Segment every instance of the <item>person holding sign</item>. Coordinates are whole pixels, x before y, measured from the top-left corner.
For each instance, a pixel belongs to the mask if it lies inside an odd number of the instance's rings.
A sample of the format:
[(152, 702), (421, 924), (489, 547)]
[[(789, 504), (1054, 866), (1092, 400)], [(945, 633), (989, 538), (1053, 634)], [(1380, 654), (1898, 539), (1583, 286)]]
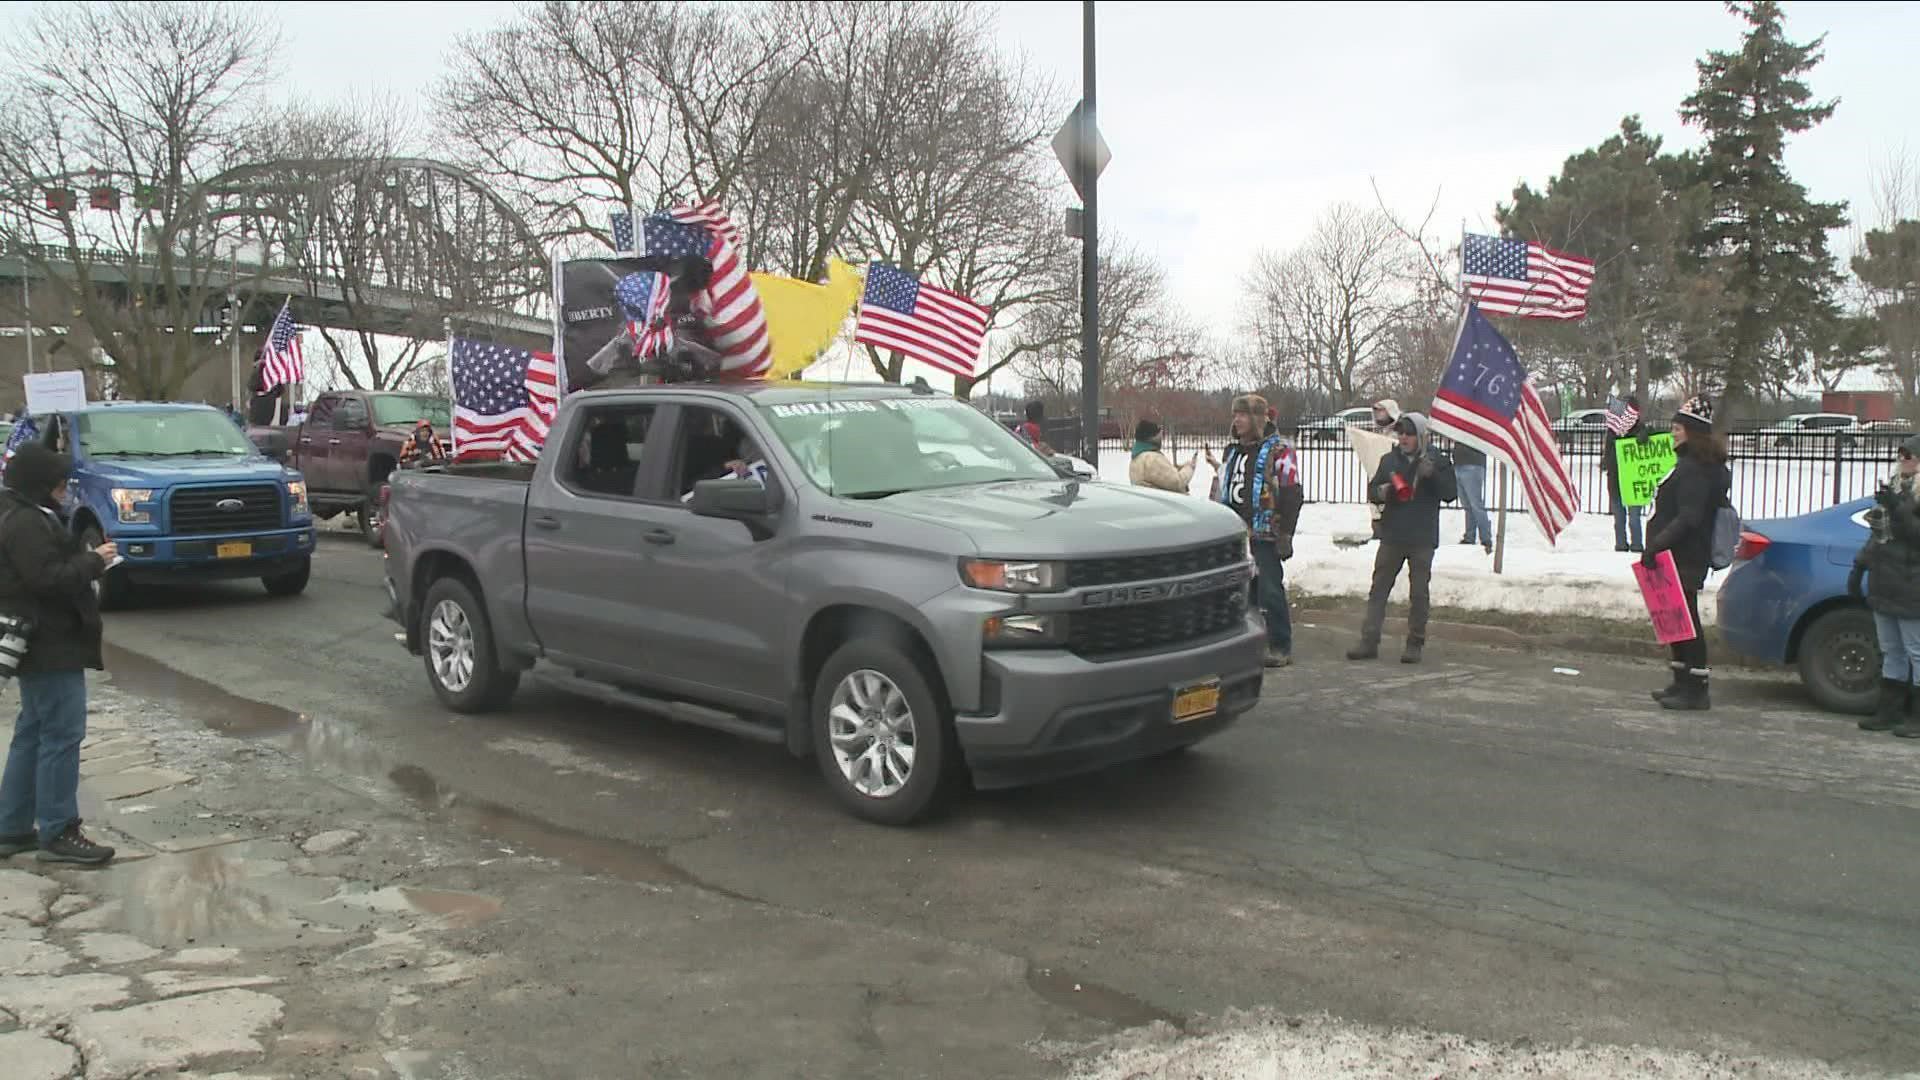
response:
[(1616, 399), (1609, 402), (1606, 424), (1608, 432), (1601, 467), (1607, 479), (1617, 552), (1641, 553), (1645, 548), (1642, 524), (1643, 510), (1648, 500), (1641, 498), (1631, 503), (1624, 501), (1619, 447), (1622, 442), (1629, 442), (1643, 448), (1649, 443), (1649, 437), (1636, 396), (1628, 395), (1624, 400)]
[(1863, 595), (1873, 613), (1882, 659), (1879, 703), (1874, 714), (1858, 723), (1866, 731), (1890, 731), (1898, 737), (1920, 739), (1920, 717), (1913, 713), (1912, 687), (1920, 673), (1920, 498), (1916, 491), (1916, 474), (1920, 474), (1920, 435), (1907, 439), (1899, 449), (1898, 467), (1876, 491), (1875, 504), (1866, 514), (1870, 537), (1856, 555), (1846, 588), (1856, 599)]
[(1654, 500), (1655, 511), (1647, 529), (1648, 541), (1639, 563), (1650, 570), (1658, 566), (1658, 553), (1670, 552), (1695, 632), (1691, 638), (1670, 644), (1673, 684), (1652, 695), (1662, 707), (1675, 710), (1705, 710), (1710, 707), (1708, 658), (1699, 615), (1698, 596), (1710, 569), (1714, 519), (1718, 508), (1726, 504), (1732, 480), (1724, 441), (1713, 432), (1713, 403), (1703, 395), (1688, 399), (1675, 415), (1672, 434), (1678, 456), (1677, 464), (1660, 484)]

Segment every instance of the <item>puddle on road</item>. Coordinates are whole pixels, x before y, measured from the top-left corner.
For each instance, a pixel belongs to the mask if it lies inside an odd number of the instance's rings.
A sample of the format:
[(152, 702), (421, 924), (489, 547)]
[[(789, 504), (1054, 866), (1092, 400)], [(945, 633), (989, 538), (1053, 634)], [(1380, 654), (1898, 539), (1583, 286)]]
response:
[(285, 737), (284, 747), (310, 762), (364, 778), (385, 781), (421, 809), (514, 852), (554, 860), (590, 873), (642, 884), (688, 886), (756, 905), (765, 901), (704, 882), (667, 859), (658, 849), (562, 827), (499, 804), (472, 799), (444, 786), (429, 771), (412, 764), (391, 765), (349, 724), (239, 697), (207, 681), (179, 671), (150, 658), (109, 645), (106, 665), (117, 686), (132, 694), (167, 701), (218, 733), (241, 739)]
[(441, 917), (457, 925), (471, 926), (490, 919), (499, 914), (503, 907), (502, 901), (493, 897), (474, 893), (418, 888), (403, 888), (402, 894), (411, 906), (424, 913)]
[(1125, 993), (1088, 981), (1069, 971), (1058, 968), (1047, 968), (1029, 963), (1026, 974), (1026, 984), (1038, 997), (1086, 1017), (1122, 1028), (1145, 1026), (1157, 1021), (1166, 1023), (1178, 1030), (1184, 1028), (1184, 1019)]

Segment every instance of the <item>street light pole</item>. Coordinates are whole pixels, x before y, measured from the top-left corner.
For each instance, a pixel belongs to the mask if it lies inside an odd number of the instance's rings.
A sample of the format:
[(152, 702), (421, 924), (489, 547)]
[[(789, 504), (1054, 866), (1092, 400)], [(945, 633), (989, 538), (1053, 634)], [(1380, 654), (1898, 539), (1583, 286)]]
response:
[(227, 300), (230, 317), (230, 349), (231, 403), (233, 408), (245, 415), (242, 405), (242, 383), (240, 349), (241, 315), (238, 305), (236, 288), (237, 280), (237, 245), (230, 258), (230, 275), (227, 290)]
[(1097, 186), (1099, 170), (1091, 149), (1098, 138), (1095, 116), (1096, 66), (1095, 0), (1083, 0), (1083, 58), (1082, 145), (1090, 150), (1083, 155), (1083, 165), (1082, 344), (1081, 439), (1083, 458), (1097, 467), (1099, 455), (1100, 358), (1099, 350)]
[(33, 340), (34, 330), (30, 306), (29, 276), (27, 269), (27, 261), (23, 256), (20, 262), (23, 314), (26, 347), (26, 373), (34, 374), (34, 363)]

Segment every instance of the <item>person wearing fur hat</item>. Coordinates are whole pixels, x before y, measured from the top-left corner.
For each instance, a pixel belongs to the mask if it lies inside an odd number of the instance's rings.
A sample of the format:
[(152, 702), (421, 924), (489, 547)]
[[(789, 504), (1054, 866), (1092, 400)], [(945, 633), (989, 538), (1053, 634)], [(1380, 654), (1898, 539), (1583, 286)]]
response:
[(111, 860), (114, 849), (90, 841), (81, 830), (78, 805), (79, 751), (86, 734), (87, 702), (85, 669), (102, 669), (102, 628), (93, 587), (116, 554), (113, 542), (88, 550), (61, 520), (71, 460), (40, 443), (25, 443), (6, 466), (0, 501), (0, 611), (29, 623), (28, 649), (16, 674), (21, 705), (0, 785), (0, 858), (38, 848), (41, 861), (97, 865)]
[(1907, 439), (1899, 448), (1897, 469), (1877, 489), (1874, 506), (1866, 513), (1870, 536), (1856, 555), (1847, 586), (1850, 596), (1864, 598), (1874, 617), (1882, 658), (1880, 697), (1875, 713), (1858, 723), (1866, 731), (1889, 731), (1902, 738), (1920, 739), (1920, 700), (1914, 700), (1913, 687), (1920, 679), (1920, 482), (1920, 435)]
[(1713, 404), (1705, 395), (1689, 398), (1676, 414), (1671, 429), (1679, 461), (1656, 491), (1653, 516), (1646, 526), (1647, 541), (1639, 562), (1646, 567), (1654, 567), (1658, 553), (1670, 551), (1696, 632), (1695, 638), (1670, 645), (1672, 685), (1652, 695), (1662, 707), (1674, 710), (1705, 710), (1710, 708), (1708, 655), (1699, 617), (1698, 596), (1711, 566), (1714, 520), (1719, 507), (1726, 505), (1732, 481), (1724, 441), (1713, 431)]
[(1159, 424), (1144, 417), (1136, 424), (1129, 472), (1130, 484), (1185, 494), (1189, 492), (1191, 482), (1198, 460), (1197, 454), (1184, 465), (1177, 467), (1162, 449), (1163, 432)]
[(1430, 445), (1427, 418), (1418, 412), (1406, 412), (1393, 423), (1398, 443), (1381, 459), (1368, 490), (1370, 504), (1380, 507), (1379, 544), (1360, 642), (1346, 654), (1351, 661), (1377, 659), (1388, 600), (1403, 566), (1407, 567), (1410, 587), (1407, 636), (1401, 661), (1410, 665), (1422, 661), (1430, 607), (1430, 581), (1434, 557), (1440, 542), (1439, 516), (1441, 504), (1458, 498), (1457, 482), (1451, 460)]
[(1234, 441), (1221, 460), (1208, 448), (1206, 460), (1217, 471), (1213, 499), (1239, 513), (1248, 526), (1257, 576), (1251, 594), (1263, 613), (1268, 637), (1267, 667), (1285, 667), (1291, 663), (1292, 637), (1283, 563), (1293, 554), (1293, 540), (1304, 495), (1298, 461), (1293, 446), (1277, 434), (1266, 433), (1270, 407), (1261, 395), (1249, 394), (1234, 398), (1231, 431)]

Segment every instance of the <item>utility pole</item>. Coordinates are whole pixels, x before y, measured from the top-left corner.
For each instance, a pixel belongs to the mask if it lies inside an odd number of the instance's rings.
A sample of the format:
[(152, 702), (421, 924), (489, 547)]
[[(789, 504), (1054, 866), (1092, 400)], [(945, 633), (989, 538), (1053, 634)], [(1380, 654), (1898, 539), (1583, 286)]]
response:
[(241, 360), (240, 348), (241, 316), (237, 298), (237, 258), (238, 250), (237, 245), (230, 258), (230, 275), (227, 290), (227, 300), (230, 317), (230, 350), (231, 404), (234, 409), (246, 416), (246, 411), (243, 407)]
[(34, 374), (34, 344), (33, 340), (34, 330), (30, 306), (29, 276), (27, 269), (27, 261), (23, 254), (20, 263), (23, 313), (26, 355), (26, 373)]
[[(1100, 169), (1088, 153), (1083, 169), (1082, 320), (1082, 361), (1081, 428), (1082, 458), (1097, 467), (1099, 458), (1100, 359), (1099, 346), (1097, 183)], [(1092, 147), (1099, 138), (1096, 123), (1096, 57), (1095, 0), (1083, 0), (1083, 95), (1081, 117), (1083, 146)]]

